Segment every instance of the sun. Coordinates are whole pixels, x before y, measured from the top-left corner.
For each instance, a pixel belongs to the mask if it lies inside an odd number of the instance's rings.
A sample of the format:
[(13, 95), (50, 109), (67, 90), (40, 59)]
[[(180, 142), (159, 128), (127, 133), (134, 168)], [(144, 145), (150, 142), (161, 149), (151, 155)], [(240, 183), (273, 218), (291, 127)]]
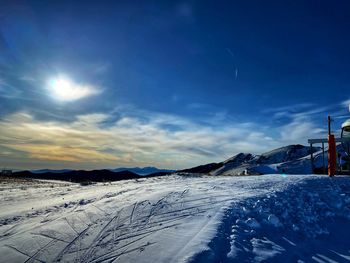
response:
[(84, 85), (73, 82), (72, 80), (67, 77), (60, 76), (49, 81), (49, 93), (50, 91), (52, 97), (58, 100), (63, 101), (73, 101), (92, 95), (97, 93), (97, 90), (93, 87), (88, 85)]

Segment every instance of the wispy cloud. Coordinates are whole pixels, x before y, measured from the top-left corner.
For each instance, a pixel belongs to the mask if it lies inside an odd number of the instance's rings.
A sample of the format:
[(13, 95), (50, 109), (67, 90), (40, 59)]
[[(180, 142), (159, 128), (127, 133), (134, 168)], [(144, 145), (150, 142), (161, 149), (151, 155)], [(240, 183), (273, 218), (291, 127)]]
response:
[[(227, 125), (215, 128), (194, 123), (184, 118), (170, 115), (150, 113), (144, 118), (124, 116), (107, 126), (102, 125), (111, 117), (106, 114), (93, 114), (78, 116), (75, 121), (68, 123), (53, 121), (44, 121), (36, 120), (31, 114), (23, 112), (17, 112), (0, 121), (0, 146), (13, 150), (24, 152), (27, 159), (40, 160), (44, 166), (46, 161), (50, 161), (80, 163), (83, 168), (88, 163), (100, 167), (113, 167), (121, 165), (156, 165), (162, 167), (180, 168), (215, 161), (219, 161), (241, 151), (248, 151), (266, 150), (277, 143), (268, 138), (263, 132), (259, 133), (255, 132), (256, 129), (246, 124)], [(177, 129), (171, 128), (173, 124), (177, 124)], [(261, 140), (265, 140), (263, 145)]]
[(267, 108), (262, 110), (263, 113), (270, 113), (287, 112), (295, 112), (303, 110), (307, 108), (313, 107), (315, 105), (312, 103), (297, 103), (299, 104), (288, 105), (280, 107)]
[(14, 99), (21, 98), (22, 93), (20, 89), (16, 88), (15, 86), (10, 84), (9, 82), (4, 79), (1, 79), (0, 77), (0, 97), (10, 99)]
[(349, 108), (350, 111), (350, 99), (343, 101), (340, 103), (340, 106)]
[(271, 108), (266, 109), (262, 111), (265, 114), (271, 115), (273, 119), (281, 119), (286, 118), (290, 120), (288, 121), (292, 121), (295, 119), (302, 119), (304, 120), (312, 117), (318, 115), (326, 113), (330, 111), (335, 108), (335, 105), (320, 106), (310, 103), (302, 103), (300, 104), (290, 105), (281, 107)]
[(262, 153), (271, 149), (293, 143), (306, 143), (309, 137), (325, 137), (326, 131), (313, 117), (326, 109), (316, 107), (300, 112), (296, 112), (289, 115), (290, 120), (281, 124), (267, 125), (261, 123), (233, 121), (223, 116), (215, 122), (208, 123), (175, 115), (142, 110), (129, 106), (121, 106), (108, 113), (96, 113), (79, 115), (69, 119), (42, 120), (35, 117), (35, 112), (19, 112), (3, 117), (0, 121), (0, 148), (4, 149), (2, 155), (11, 153), (17, 158), (19, 165), (22, 161), (24, 166), (30, 161), (40, 167), (44, 167), (48, 163), (64, 163), (66, 167), (97, 168), (123, 166), (136, 166), (153, 165), (161, 167), (178, 168), (189, 167), (209, 162), (221, 161), (240, 152)]
[(312, 103), (301, 103), (293, 105), (288, 105), (281, 107), (264, 109), (266, 110), (262, 111), (266, 114), (272, 114), (273, 119), (277, 120), (282, 119), (286, 120), (279, 125), (275, 126), (275, 129), (279, 135), (275, 137), (279, 142), (280, 144), (284, 145), (289, 144), (306, 143), (308, 138), (313, 138), (324, 137), (327, 131), (319, 124), (322, 124), (322, 118), (319, 117), (319, 115), (324, 114), (328, 111), (333, 108), (333, 105), (321, 106), (316, 105)]
[(326, 129), (320, 127), (314, 122), (306, 116), (300, 115), (302, 116), (297, 116), (289, 123), (281, 127), (280, 128), (281, 141), (289, 144), (292, 143), (296, 144), (297, 143), (306, 143), (308, 138), (320, 138), (325, 137)]
[(317, 107), (303, 111), (291, 114), (292, 117), (295, 118), (301, 118), (310, 117), (319, 114), (327, 112), (327, 111), (332, 108), (329, 106), (325, 106), (321, 107)]

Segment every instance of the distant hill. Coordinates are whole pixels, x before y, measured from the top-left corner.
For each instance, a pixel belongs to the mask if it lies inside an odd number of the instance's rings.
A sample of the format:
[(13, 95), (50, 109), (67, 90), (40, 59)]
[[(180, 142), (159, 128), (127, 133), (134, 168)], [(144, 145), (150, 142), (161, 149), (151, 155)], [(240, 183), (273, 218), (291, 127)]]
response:
[(222, 167), (222, 163), (210, 163), (208, 164), (202, 165), (191, 168), (180, 170), (177, 172), (194, 173), (209, 173), (214, 170), (218, 168)]
[[(29, 171), (22, 171), (13, 173), (14, 177), (22, 178), (26, 178), (48, 180), (58, 180), (76, 182), (84, 182), (89, 181), (93, 182), (116, 181), (131, 179), (144, 178), (144, 176), (128, 171), (124, 171), (116, 172), (105, 169), (103, 170), (94, 170), (90, 171), (80, 170), (69, 170), (65, 172), (64, 171), (60, 172), (44, 172), (36, 173)], [(166, 175), (169, 173), (160, 172), (149, 174), (148, 173), (147, 177), (160, 176)]]
[(32, 170), (29, 172), (37, 174), (50, 173), (63, 173), (73, 171), (70, 169), (63, 169), (59, 170), (47, 169), (41, 169), (37, 170)]
[[(196, 173), (203, 173), (213, 175), (245, 175), (256, 174), (279, 173), (311, 173), (311, 168), (310, 159), (311, 149), (310, 147), (297, 144), (278, 148), (260, 155), (254, 155), (250, 153), (240, 153), (220, 163), (211, 163), (179, 171), (179, 172)], [(312, 152), (315, 153), (315, 162), (316, 168), (321, 167), (320, 157), (320, 148), (314, 146)]]
[(129, 171), (135, 173), (139, 175), (148, 175), (156, 173), (170, 173), (175, 172), (175, 170), (161, 169), (159, 169), (155, 167), (142, 167), (144, 168), (137, 167), (132, 167), (128, 168), (123, 167), (119, 168), (112, 169), (110, 170), (114, 172)]
[[(159, 169), (155, 167), (128, 167), (130, 168), (124, 167), (119, 167), (121, 168), (109, 169), (107, 170), (114, 172), (119, 172), (128, 171), (142, 176), (149, 175), (157, 173), (170, 173), (175, 172), (175, 170), (163, 169)], [(75, 170), (69, 169), (54, 170), (52, 169), (40, 169), (38, 170), (31, 170), (30, 172), (35, 174), (58, 173), (65, 173), (70, 172)]]

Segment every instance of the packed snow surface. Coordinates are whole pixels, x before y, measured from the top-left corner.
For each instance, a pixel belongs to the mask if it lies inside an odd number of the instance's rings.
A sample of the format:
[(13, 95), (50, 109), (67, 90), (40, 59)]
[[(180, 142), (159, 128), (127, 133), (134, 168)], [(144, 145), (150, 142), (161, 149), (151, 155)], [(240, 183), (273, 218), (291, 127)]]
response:
[(289, 262), (350, 262), (350, 177), (329, 178), (325, 176), (307, 175), (276, 175), (234, 177), (192, 176), (177, 175), (86, 185), (49, 181), (3, 180), (0, 185), (1, 208), (0, 213), (0, 262), (259, 262), (264, 261)]

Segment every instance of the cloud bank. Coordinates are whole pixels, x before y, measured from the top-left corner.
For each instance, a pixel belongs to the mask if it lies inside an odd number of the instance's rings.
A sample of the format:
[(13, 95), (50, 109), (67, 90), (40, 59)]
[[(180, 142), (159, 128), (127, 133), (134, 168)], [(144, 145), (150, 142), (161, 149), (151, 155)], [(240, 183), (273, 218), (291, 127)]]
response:
[[(210, 162), (220, 161), (240, 152), (261, 153), (268, 150), (291, 143), (304, 143), (309, 136), (321, 136), (325, 131), (319, 128), (306, 115), (298, 114), (287, 124), (272, 128), (248, 122), (242, 123), (225, 123), (210, 125), (197, 123), (192, 120), (174, 115), (140, 111), (136, 114), (123, 113), (116, 117), (112, 114), (102, 113), (88, 114), (76, 116), (73, 122), (64, 122), (56, 120), (46, 121), (38, 119), (30, 112), (16, 112), (0, 120), (0, 152), (3, 162), (11, 158), (16, 160), (20, 168), (27, 168), (29, 163), (38, 168), (48, 167), (53, 168), (80, 168), (84, 169), (103, 168), (111, 168), (121, 166), (144, 166), (151, 165), (178, 169)], [(10, 164), (2, 163), (2, 166)]]

